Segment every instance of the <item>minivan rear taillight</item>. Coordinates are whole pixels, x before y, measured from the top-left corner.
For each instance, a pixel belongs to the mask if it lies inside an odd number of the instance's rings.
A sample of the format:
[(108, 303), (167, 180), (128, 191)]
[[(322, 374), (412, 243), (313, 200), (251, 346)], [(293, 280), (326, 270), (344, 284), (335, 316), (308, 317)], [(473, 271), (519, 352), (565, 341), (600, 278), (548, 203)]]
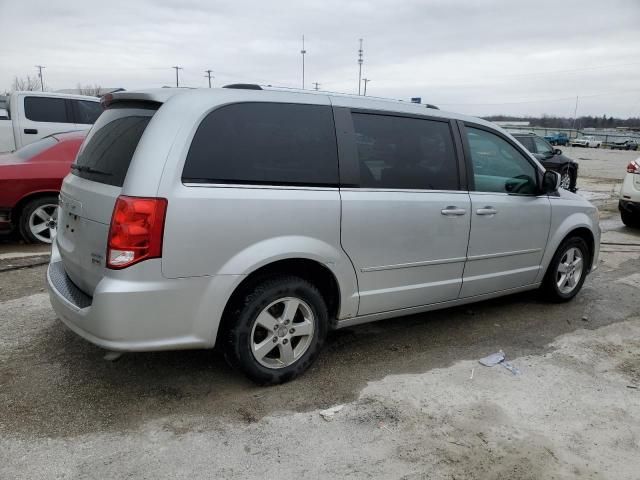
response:
[(167, 200), (163, 198), (154, 198), (119, 196), (116, 201), (110, 225), (107, 253), (107, 267), (111, 269), (122, 269), (144, 260), (152, 258), (159, 258), (162, 254), (162, 243), (164, 224), (167, 205)]
[(630, 173), (636, 173), (640, 174), (640, 167), (639, 160), (635, 160), (630, 162), (627, 167), (627, 172)]

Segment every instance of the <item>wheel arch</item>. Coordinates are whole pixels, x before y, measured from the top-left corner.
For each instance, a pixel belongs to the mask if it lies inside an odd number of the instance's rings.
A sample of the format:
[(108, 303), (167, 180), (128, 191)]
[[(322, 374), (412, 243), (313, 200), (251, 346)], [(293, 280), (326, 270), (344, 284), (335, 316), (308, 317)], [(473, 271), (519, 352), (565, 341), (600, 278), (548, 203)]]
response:
[(23, 210), (26, 205), (33, 200), (44, 197), (49, 196), (58, 196), (60, 192), (56, 190), (41, 190), (39, 191), (31, 192), (25, 195), (16, 202), (15, 206), (11, 210), (11, 221), (14, 227), (14, 228), (18, 226), (17, 223), (19, 220)]
[(553, 239), (548, 247), (543, 269), (539, 277), (540, 282), (546, 275), (552, 258), (563, 243), (570, 237), (578, 237), (583, 239), (586, 243), (589, 250), (588, 253), (589, 257), (587, 273), (589, 273), (593, 268), (593, 261), (595, 253), (595, 237), (591, 228), (587, 225), (577, 225)]
[(339, 314), (342, 302), (340, 286), (337, 276), (331, 269), (321, 262), (311, 258), (298, 256), (289, 258), (279, 259), (262, 265), (256, 268), (248, 274), (237, 284), (228, 298), (222, 312), (220, 324), (216, 341), (233, 320), (231, 314), (233, 310), (250, 289), (269, 278), (280, 275), (293, 275), (304, 279), (315, 285), (320, 291), (327, 304), (330, 322), (334, 322)]

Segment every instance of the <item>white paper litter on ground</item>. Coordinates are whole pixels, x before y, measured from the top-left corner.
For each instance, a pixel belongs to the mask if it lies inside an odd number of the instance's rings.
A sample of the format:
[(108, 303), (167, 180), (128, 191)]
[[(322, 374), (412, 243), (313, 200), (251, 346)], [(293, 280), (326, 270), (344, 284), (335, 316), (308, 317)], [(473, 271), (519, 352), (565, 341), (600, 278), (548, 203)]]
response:
[(327, 421), (331, 421), (335, 415), (337, 413), (344, 408), (344, 404), (340, 405), (339, 405), (320, 411), (319, 413), (322, 418)]

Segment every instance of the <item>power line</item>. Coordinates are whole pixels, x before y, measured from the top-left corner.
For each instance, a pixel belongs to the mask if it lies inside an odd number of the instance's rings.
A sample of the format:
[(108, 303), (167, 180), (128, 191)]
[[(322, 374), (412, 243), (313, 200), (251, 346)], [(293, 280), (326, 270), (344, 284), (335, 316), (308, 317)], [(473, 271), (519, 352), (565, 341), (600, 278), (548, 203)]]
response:
[(176, 73), (176, 87), (179, 87), (179, 78), (178, 71), (183, 69), (182, 67), (178, 66), (177, 66), (170, 67), (174, 69), (175, 69)]
[(212, 86), (211, 81), (212, 78), (216, 78), (214, 77), (212, 77), (211, 72), (212, 74), (212, 70), (205, 70), (205, 73), (208, 74), (204, 76), (207, 78), (208, 78), (209, 88), (213, 87)]
[(39, 79), (40, 77), (41, 85), (41, 91), (44, 91), (44, 83), (43, 79), (42, 70), (47, 67), (41, 65), (37, 65), (35, 66), (38, 70), (39, 71), (38, 75)]

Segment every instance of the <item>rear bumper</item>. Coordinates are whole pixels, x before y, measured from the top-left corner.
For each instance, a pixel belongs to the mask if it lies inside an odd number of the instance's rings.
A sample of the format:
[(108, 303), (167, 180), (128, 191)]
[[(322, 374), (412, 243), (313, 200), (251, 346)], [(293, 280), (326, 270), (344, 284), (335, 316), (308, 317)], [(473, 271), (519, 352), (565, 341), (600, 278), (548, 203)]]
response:
[[(51, 261), (47, 273), (47, 283), (52, 307), (62, 322), (75, 333), (92, 343), (109, 350), (120, 351), (150, 351), (213, 347), (227, 292), (238, 280), (237, 276), (201, 277), (177, 279), (165, 279), (161, 273), (161, 260), (149, 260), (136, 266), (141, 268), (127, 272), (128, 279), (107, 277), (100, 281), (92, 298), (80, 291), (66, 275), (54, 242)], [(122, 276), (123, 270), (113, 274)]]

